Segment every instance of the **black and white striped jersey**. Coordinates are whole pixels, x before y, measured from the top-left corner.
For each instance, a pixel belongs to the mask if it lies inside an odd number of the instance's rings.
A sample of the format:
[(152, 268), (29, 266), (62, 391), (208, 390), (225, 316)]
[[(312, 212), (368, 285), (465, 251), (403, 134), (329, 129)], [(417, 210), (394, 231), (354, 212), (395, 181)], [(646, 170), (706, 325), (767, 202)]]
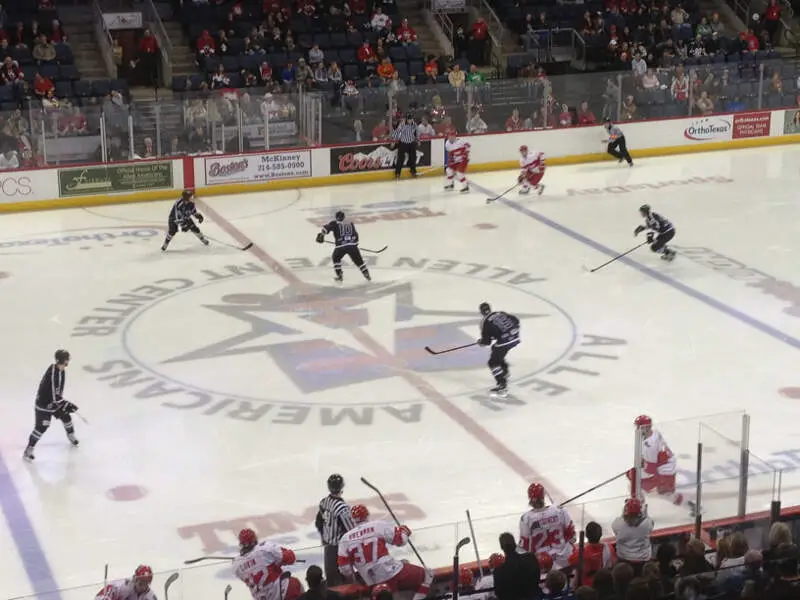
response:
[(171, 210), (169, 216), (169, 222), (174, 223), (181, 224), (191, 217), (197, 214), (196, 204), (192, 201), (181, 198), (176, 201)]
[(673, 224), (667, 219), (655, 212), (650, 212), (648, 216), (645, 219), (645, 228), (654, 232), (660, 235), (668, 232), (674, 229)]
[(323, 233), (333, 233), (336, 247), (341, 247), (357, 245), (359, 242), (359, 236), (355, 226), (351, 221), (346, 219), (341, 221), (333, 220), (323, 227)]
[(47, 369), (41, 379), (38, 389), (36, 399), (36, 409), (48, 412), (56, 412), (59, 403), (63, 402), (63, 393), (65, 385), (65, 370), (58, 369), (56, 364), (52, 364)]
[(337, 545), (341, 537), (346, 533), (355, 527), (348, 504), (342, 498), (331, 494), (322, 499), (319, 504), (319, 509), (315, 521), (316, 527), (320, 534), (324, 545)]
[(516, 316), (500, 311), (496, 311), (490, 313), (484, 317), (481, 326), (481, 343), (488, 345), (494, 339), (496, 347), (507, 347), (517, 345), (520, 341), (520, 321)]

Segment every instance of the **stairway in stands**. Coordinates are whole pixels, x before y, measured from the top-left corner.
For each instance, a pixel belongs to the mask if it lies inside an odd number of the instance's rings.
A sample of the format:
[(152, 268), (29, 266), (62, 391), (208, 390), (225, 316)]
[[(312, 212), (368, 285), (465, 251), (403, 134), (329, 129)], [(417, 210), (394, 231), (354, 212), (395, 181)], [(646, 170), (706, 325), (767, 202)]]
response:
[(92, 20), (93, 14), (85, 8), (68, 7), (59, 7), (59, 14), (68, 36), (68, 40), (74, 56), (75, 64), (82, 79), (91, 80), (110, 78), (110, 76), (101, 57), (100, 52), (95, 36), (95, 27)]
[[(408, 19), (409, 25), (413, 28), (417, 35), (417, 40), (424, 57), (433, 54), (439, 56), (445, 53), (444, 49), (439, 45), (436, 38), (428, 27), (423, 18), (423, 4), (418, 0), (398, 0), (396, 2), (399, 13)], [(399, 26), (399, 22), (392, 24), (395, 28)]]

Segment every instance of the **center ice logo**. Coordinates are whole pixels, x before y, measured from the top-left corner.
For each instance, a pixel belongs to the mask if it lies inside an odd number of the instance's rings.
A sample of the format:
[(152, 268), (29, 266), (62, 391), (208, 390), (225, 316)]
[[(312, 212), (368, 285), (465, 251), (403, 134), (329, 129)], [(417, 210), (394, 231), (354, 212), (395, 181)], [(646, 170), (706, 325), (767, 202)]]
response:
[[(315, 421), (324, 426), (352, 423), (363, 425), (385, 420), (413, 423), (421, 421), (424, 405), (418, 395), (402, 387), (385, 384), (403, 370), (424, 376), (443, 393), (464, 396), (464, 402), (477, 401), (492, 412), (526, 404), (522, 399), (497, 404), (469, 396), (488, 388), (487, 351), (479, 347), (433, 358), (424, 351), (425, 346), (447, 347), (475, 341), (480, 319), (474, 299), (492, 301), (522, 318), (524, 341), (514, 359), (514, 382), (527, 398), (558, 396), (570, 392), (569, 379), (600, 375), (594, 367), (616, 359), (615, 352), (627, 342), (618, 338), (578, 333), (573, 319), (556, 304), (535, 292), (544, 279), (510, 269), (457, 261), (401, 257), (382, 263), (374, 256), (370, 266), (379, 273), (386, 268), (396, 272), (395, 280), (352, 288), (305, 285), (299, 291), (286, 285), (260, 264), (248, 263), (201, 271), (193, 277), (164, 279), (119, 294), (82, 319), (71, 332), (74, 338), (119, 336), (121, 352), (85, 358), (84, 371), (93, 375), (99, 382), (139, 399), (157, 400), (165, 407), (248, 422), (265, 421), (277, 424), (301, 424)], [(315, 262), (307, 258), (290, 258), (283, 261), (290, 270), (310, 272), (305, 281), (330, 270), (329, 258)]]

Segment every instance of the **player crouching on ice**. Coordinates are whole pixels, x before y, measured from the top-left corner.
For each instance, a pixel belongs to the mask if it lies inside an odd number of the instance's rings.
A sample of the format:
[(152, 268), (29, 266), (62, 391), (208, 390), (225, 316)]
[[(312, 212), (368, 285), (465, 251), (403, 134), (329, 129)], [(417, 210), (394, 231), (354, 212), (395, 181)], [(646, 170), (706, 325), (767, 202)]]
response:
[(404, 546), (412, 533), (406, 525), (397, 526), (391, 521), (369, 521), (369, 512), (365, 506), (359, 504), (351, 507), (351, 515), (356, 526), (348, 532), (340, 539), (338, 549), (338, 567), (343, 576), (350, 579), (356, 571), (368, 587), (384, 585), (394, 593), (401, 591), (414, 591), (413, 600), (422, 600), (428, 595), (433, 578), (433, 572), (422, 567), (394, 559), (388, 552), (387, 545)]
[[(661, 434), (652, 428), (652, 419), (646, 415), (641, 415), (635, 419), (634, 424), (641, 432), (642, 445), (641, 452), (642, 461), (641, 478), (641, 489), (645, 494), (654, 492), (678, 506), (686, 504), (694, 517), (697, 510), (696, 502), (688, 499), (683, 493), (676, 492), (676, 475), (677, 467), (676, 458)], [(636, 469), (632, 468), (628, 471), (627, 475), (632, 485), (631, 497), (636, 497)]]
[(156, 600), (156, 596), (150, 588), (153, 578), (153, 573), (151, 567), (144, 565), (140, 565), (135, 571), (132, 578), (110, 583), (103, 588), (96, 596), (96, 600)]
[(447, 164), (445, 170), (447, 181), (444, 189), (449, 191), (454, 189), (454, 179), (458, 178), (458, 181), (461, 186), (460, 192), (465, 193), (469, 192), (469, 187), (465, 175), (469, 161), (470, 144), (464, 140), (457, 137), (455, 132), (451, 131), (448, 136), (445, 146), (445, 150), (447, 154)]
[(255, 533), (251, 528), (241, 529), (238, 536), (239, 542), (240, 556), (233, 560), (233, 571), (237, 578), (246, 584), (250, 590), (253, 600), (295, 600), (302, 594), (303, 588), (299, 580), (282, 571), (282, 566), (295, 564), (296, 559), (295, 554), (292, 550), (268, 541), (259, 542)]
[(521, 172), (518, 177), (518, 181), (521, 185), (519, 193), (525, 195), (530, 193), (531, 188), (536, 189), (540, 196), (546, 187), (540, 183), (544, 175), (546, 166), (544, 154), (540, 152), (533, 152), (525, 145), (520, 146), (520, 162)]

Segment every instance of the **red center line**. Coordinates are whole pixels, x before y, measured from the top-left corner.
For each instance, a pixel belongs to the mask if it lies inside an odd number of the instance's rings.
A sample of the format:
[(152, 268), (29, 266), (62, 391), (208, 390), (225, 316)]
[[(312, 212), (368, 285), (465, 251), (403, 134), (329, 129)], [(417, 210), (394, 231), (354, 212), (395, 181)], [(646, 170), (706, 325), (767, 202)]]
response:
[[(408, 369), (406, 365), (375, 340), (361, 328), (347, 329), (355, 339), (388, 365), (395, 368), (397, 375), (402, 378), (428, 401), (437, 407), (492, 454), (528, 483), (536, 481), (544, 486), (556, 504), (568, 497), (559, 490), (522, 458), (504, 444), (474, 419), (432, 386), (419, 375)], [(314, 287), (301, 280), (297, 275), (271, 256), (254, 241), (250, 252), (289, 285), (298, 287), (300, 291)], [(236, 227), (205, 202), (198, 198), (197, 203), (203, 210), (222, 230), (242, 245), (252, 242)]]

